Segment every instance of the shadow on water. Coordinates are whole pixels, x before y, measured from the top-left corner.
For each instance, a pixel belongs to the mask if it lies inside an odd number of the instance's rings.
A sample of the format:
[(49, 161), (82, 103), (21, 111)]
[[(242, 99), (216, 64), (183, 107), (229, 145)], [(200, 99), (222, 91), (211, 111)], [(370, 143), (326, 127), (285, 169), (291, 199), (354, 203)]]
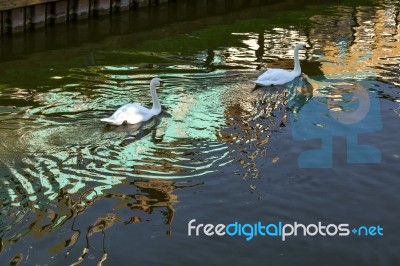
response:
[[(335, 201), (337, 197), (319, 192), (295, 194), (290, 182), (304, 174), (309, 190), (322, 187), (312, 186), (320, 173), (302, 172), (301, 164), (329, 162), (329, 155), (340, 159), (338, 172), (346, 170), (346, 152), (320, 153), (323, 160), (296, 161), (304, 147), (317, 150), (325, 136), (329, 138), (349, 135), (336, 121), (346, 119), (343, 114), (360, 110), (362, 97), (381, 103), (383, 124), (397, 123), (400, 116), (398, 67), (400, 59), (398, 6), (394, 4), (354, 5), (324, 4), (306, 7), (301, 11), (285, 10), (265, 18), (264, 14), (272, 12), (270, 5), (242, 6), (225, 14), (221, 18), (197, 16), (188, 29), (179, 19), (152, 31), (131, 32), (129, 22), (125, 31), (109, 35), (109, 31), (97, 43), (68, 48), (55, 45), (53, 51), (38, 53), (41, 49), (30, 47), (3, 59), (1, 73), (11, 73), (0, 80), (0, 206), (0, 244), (1, 262), (47, 263), (50, 259), (62, 264), (119, 262), (114, 255), (128, 243), (138, 251), (161, 233), (171, 237), (173, 225), (195, 214), (208, 218), (216, 207), (221, 214), (230, 210), (219, 206), (228, 201), (235, 208), (244, 202), (254, 202), (254, 209), (272, 205), (261, 200), (265, 192), (250, 184), (250, 197), (241, 191), (255, 180), (268, 191), (268, 200), (279, 198), (280, 208), (267, 207), (271, 217), (278, 217), (291, 205), (306, 214), (310, 204), (325, 214), (324, 200)], [(141, 125), (114, 127), (106, 126), (99, 121), (125, 103), (138, 102), (146, 106), (150, 105), (149, 82), (154, 75), (166, 79), (166, 86), (158, 91), (163, 110), (161, 115)], [(300, 54), (304, 75), (285, 86), (255, 88), (252, 81), (267, 67), (293, 68), (293, 44), (297, 42), (306, 42), (310, 49)], [(396, 170), (393, 162), (398, 154), (389, 140), (394, 129), (379, 134), (379, 125), (360, 123), (350, 129), (351, 133), (378, 130), (383, 160), (389, 161), (387, 172)], [(178, 233), (173, 242), (159, 242), (175, 247), (194, 244), (185, 242), (186, 237)], [(284, 192), (267, 190), (290, 178)], [(213, 192), (227, 197), (219, 201), (205, 195)], [(348, 187), (364, 187), (366, 182), (349, 181)], [(109, 242), (110, 236), (116, 236), (122, 241), (115, 247)], [(129, 13), (111, 20), (123, 25)], [(126, 234), (132, 227), (142, 231), (133, 236)], [(40, 32), (19, 38), (42, 38)], [(378, 256), (378, 262), (390, 262), (391, 257)], [(143, 245), (130, 239), (148, 237)], [(9, 44), (1, 52), (18, 49)], [(281, 251), (276, 245), (269, 247), (278, 255)], [(204, 250), (211, 252), (215, 246), (203, 245)], [(363, 253), (360, 262), (368, 262), (369, 257)], [(138, 254), (135, 261), (149, 261)], [(22, 54), (26, 57), (26, 62), (14, 57)], [(249, 200), (256, 193), (259, 203)], [(134, 45), (129, 43), (143, 33)], [(322, 253), (320, 245), (312, 250)], [(368, 141), (376, 144), (377, 140), (370, 137)], [(387, 218), (392, 214), (383, 210)], [(254, 216), (241, 218), (260, 219)], [(156, 261), (162, 263), (164, 256)]]

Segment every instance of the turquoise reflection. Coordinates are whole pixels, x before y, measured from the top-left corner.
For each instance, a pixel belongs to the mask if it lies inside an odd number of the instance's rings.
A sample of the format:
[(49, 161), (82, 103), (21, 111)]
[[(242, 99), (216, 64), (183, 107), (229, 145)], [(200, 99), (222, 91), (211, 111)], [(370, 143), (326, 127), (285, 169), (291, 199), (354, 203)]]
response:
[[(231, 86), (223, 81), (225, 70), (217, 70), (211, 73), (167, 74), (163, 77), (168, 83), (159, 93), (164, 110), (161, 115), (140, 126), (130, 125), (119, 127), (105, 126), (97, 119), (123, 103), (141, 100), (147, 104), (148, 81), (153, 75), (140, 74), (134, 79), (123, 79), (121, 83), (115, 85), (95, 84), (89, 86), (82, 84), (77, 87), (73, 77), (69, 85), (35, 94), (35, 100), (39, 105), (29, 109), (23, 114), (24, 119), (35, 119), (35, 124), (19, 129), (18, 147), (27, 155), (22, 158), (21, 167), (14, 167), (9, 163), (10, 171), (22, 188), (26, 197), (21, 198), (21, 194), (11, 189), (7, 193), (11, 200), (13, 206), (21, 206), (30, 201), (36, 206), (56, 199), (61, 188), (71, 195), (91, 186), (92, 190), (86, 197), (90, 200), (130, 178), (138, 177), (172, 179), (203, 175), (214, 171), (233, 160), (228, 157), (228, 146), (217, 139), (217, 133), (225, 124), (225, 105), (223, 98)], [(121, 68), (106, 68), (118, 72)], [(96, 68), (87, 72), (96, 73)], [(101, 80), (94, 75), (94, 80)]]

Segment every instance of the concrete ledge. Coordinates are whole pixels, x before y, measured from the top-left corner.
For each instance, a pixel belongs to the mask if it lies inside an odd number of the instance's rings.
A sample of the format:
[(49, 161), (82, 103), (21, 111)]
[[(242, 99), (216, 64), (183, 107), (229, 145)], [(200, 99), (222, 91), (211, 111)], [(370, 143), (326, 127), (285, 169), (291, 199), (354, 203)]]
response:
[(67, 21), (68, 19), (68, 2), (67, 0), (63, 0), (54, 3), (54, 22), (57, 23), (63, 23)]
[(126, 11), (130, 9), (138, 8), (153, 5), (157, 5), (168, 2), (168, 0), (0, 0), (0, 34), (21, 32), (26, 30), (39, 28), (43, 27), (47, 24), (67, 23), (68, 21), (88, 18), (94, 16), (108, 15), (114, 12)]
[(46, 4), (42, 4), (34, 6), (31, 9), (31, 15), (30, 13), (31, 19), (31, 24), (32, 28), (37, 28), (44, 27), (46, 23)]
[(25, 30), (25, 8), (15, 8), (10, 11), (11, 17), (10, 16), (12, 31), (15, 32), (20, 32)]
[(130, 6), (130, 0), (113, 0), (112, 3), (112, 11), (115, 12), (119, 12), (129, 10)]
[(94, 15), (105, 15), (110, 13), (110, 10), (111, 4), (110, 0), (94, 0), (92, 6), (92, 10), (94, 10)]
[(30, 6), (41, 4), (42, 4), (59, 1), (57, 0), (0, 0), (0, 11), (2, 11), (14, 9), (23, 7), (24, 8)]
[(69, 15), (70, 19), (82, 19), (87, 18), (89, 17), (90, 9), (90, 1), (88, 0), (69, 0)]

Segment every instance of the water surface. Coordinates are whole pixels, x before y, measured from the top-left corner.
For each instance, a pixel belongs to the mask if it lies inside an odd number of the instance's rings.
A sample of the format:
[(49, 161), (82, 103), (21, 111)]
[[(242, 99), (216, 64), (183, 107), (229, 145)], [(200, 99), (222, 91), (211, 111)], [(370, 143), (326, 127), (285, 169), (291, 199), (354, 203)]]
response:
[[(23, 265), (107, 265), (126, 264), (185, 265), (189, 263), (203, 265), (206, 260), (211, 265), (261, 263), (275, 265), (396, 265), (399, 261), (396, 226), (399, 212), (398, 174), (400, 158), (397, 129), (400, 121), (399, 76), (400, 53), (399, 3), (395, 1), (323, 3), (298, 8), (296, 4), (244, 4), (237, 0), (237, 7), (177, 3), (161, 8), (123, 14), (89, 23), (83, 23), (2, 39), (0, 81), (0, 189), (2, 210), (0, 216), (0, 259), (2, 266), (14, 262)], [(382, 237), (294, 237), (284, 242), (279, 239), (258, 237), (248, 242), (242, 237), (187, 237), (187, 222), (196, 218), (201, 223), (264, 222), (347, 223), (354, 225), (382, 225), (386, 234)], [(161, 115), (140, 126), (109, 127), (98, 121), (125, 103), (136, 102), (150, 106), (149, 82), (154, 75), (166, 79), (166, 87), (157, 90), (164, 110)], [(304, 75), (285, 86), (258, 89), (252, 81), (268, 67), (293, 68), (293, 44), (304, 41), (308, 48), (299, 55)], [(360, 110), (361, 101), (352, 97), (358, 87), (360, 99), (369, 99), (366, 119), (348, 126), (341, 115)], [(358, 152), (349, 163), (350, 134), (359, 143), (375, 147), (378, 153)], [(303, 151), (322, 148), (328, 146), (328, 153), (301, 162)], [(79, 36), (71, 41), (62, 42), (58, 39), (69, 34)], [(146, 19), (149, 15), (154, 21), (153, 26)], [(23, 47), (14, 44), (23, 39)], [(134, 22), (141, 21), (139, 29)]]

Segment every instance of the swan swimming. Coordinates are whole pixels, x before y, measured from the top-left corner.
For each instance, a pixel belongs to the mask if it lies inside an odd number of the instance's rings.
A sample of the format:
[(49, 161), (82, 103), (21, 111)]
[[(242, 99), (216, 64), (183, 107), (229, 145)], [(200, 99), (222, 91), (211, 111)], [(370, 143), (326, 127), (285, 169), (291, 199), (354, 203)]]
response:
[(297, 77), (301, 75), (301, 69), (299, 60), (298, 51), (301, 49), (305, 49), (305, 45), (301, 43), (300, 43), (295, 46), (294, 51), (294, 67), (293, 71), (290, 71), (282, 69), (270, 69), (258, 77), (255, 83), (259, 85), (266, 86), (281, 85), (291, 81)]
[(146, 108), (137, 103), (127, 104), (122, 106), (118, 109), (116, 111), (113, 115), (108, 118), (99, 119), (102, 121), (112, 125), (121, 125), (126, 123), (129, 124), (135, 124), (146, 121), (157, 115), (161, 112), (161, 107), (156, 91), (156, 87), (159, 86), (163, 87), (164, 81), (159, 78), (153, 78), (150, 83), (150, 90), (152, 98), (153, 105), (151, 109)]

